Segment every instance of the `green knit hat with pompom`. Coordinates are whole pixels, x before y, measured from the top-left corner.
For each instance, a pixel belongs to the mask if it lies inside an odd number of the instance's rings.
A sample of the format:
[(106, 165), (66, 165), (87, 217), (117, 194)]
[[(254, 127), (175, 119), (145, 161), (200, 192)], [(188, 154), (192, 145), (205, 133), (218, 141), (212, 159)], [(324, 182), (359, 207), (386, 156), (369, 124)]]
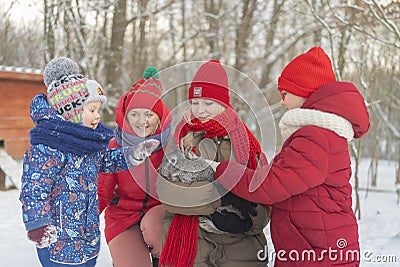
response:
[(159, 104), (162, 90), (162, 86), (158, 69), (152, 66), (148, 66), (145, 70), (143, 74), (143, 78), (139, 80), (131, 87), (126, 100), (126, 112), (133, 108), (144, 108), (152, 110), (156, 113), (161, 117), (163, 113), (163, 107)]
[(157, 68), (152, 66), (150, 66), (146, 68), (143, 74), (143, 78), (147, 79), (151, 78), (160, 79), (160, 78)]

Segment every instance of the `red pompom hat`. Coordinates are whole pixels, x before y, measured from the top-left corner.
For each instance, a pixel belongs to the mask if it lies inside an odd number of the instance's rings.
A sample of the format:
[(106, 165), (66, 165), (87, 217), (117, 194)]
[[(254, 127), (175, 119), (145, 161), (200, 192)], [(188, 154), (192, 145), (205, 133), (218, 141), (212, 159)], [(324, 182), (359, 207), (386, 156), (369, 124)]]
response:
[(127, 112), (135, 108), (143, 108), (151, 110), (159, 116), (160, 120), (160, 125), (154, 134), (160, 133), (164, 128), (164, 126), (169, 126), (171, 119), (170, 112), (168, 108), (161, 99), (162, 84), (161, 83), (158, 71), (155, 67), (147, 67), (144, 72), (143, 78), (134, 83), (128, 92), (122, 95), (116, 107), (116, 122), (120, 129), (130, 134), (134, 134), (134, 133), (125, 118)]
[(189, 90), (188, 99), (191, 100), (194, 98), (208, 98), (212, 100), (216, 101), (226, 107), (231, 107), (229, 92), (228, 79), (227, 74), (224, 68), (218, 60), (210, 60), (202, 65), (196, 73), (190, 85)]
[(333, 70), (331, 61), (325, 51), (320, 47), (317, 46), (312, 48), (305, 53), (301, 54), (292, 60), (283, 70), (281, 75), (278, 79), (278, 91), (285, 91), (304, 98), (307, 98), (320, 87), (331, 82), (337, 81)]

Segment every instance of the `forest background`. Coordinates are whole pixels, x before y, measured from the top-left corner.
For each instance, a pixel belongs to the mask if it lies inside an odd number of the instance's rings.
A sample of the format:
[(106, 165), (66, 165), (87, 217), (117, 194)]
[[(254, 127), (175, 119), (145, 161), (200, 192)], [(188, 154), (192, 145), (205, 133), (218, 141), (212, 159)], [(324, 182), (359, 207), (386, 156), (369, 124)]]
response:
[[(42, 70), (47, 62), (56, 56), (67, 56), (78, 62), (83, 74), (101, 82), (110, 100), (103, 118), (109, 125), (113, 124), (115, 105), (122, 93), (127, 91), (132, 84), (140, 78), (145, 68), (150, 65), (162, 70), (181, 63), (216, 59), (240, 73), (244, 74), (255, 84), (267, 101), (274, 120), (278, 122), (283, 112), (277, 87), (277, 78), (285, 65), (295, 56), (316, 45), (323, 47), (331, 57), (338, 80), (354, 82), (364, 96), (370, 113), (371, 128), (367, 136), (360, 140), (350, 142), (351, 153), (355, 161), (355, 185), (356, 201), (355, 210), (360, 218), (358, 190), (373, 190), (378, 178), (377, 172), (380, 161), (387, 160), (396, 162), (395, 173), (396, 181), (393, 185), (400, 199), (400, 15), (400, 0), (244, 0), (240, 1), (216, 0), (57, 0), (30, 1), (26, 0), (1, 1), (0, 3), (0, 65), (30, 68)], [(234, 106), (246, 122), (249, 108), (258, 106), (259, 97), (252, 97), (246, 86), (238, 86), (244, 90), (238, 93), (247, 101), (248, 106), (233, 98)], [(368, 158), (370, 162), (368, 169), (368, 183), (364, 189), (357, 184), (360, 158)], [(172, 107), (187, 99), (183, 90), (177, 90), (166, 98), (168, 105)]]

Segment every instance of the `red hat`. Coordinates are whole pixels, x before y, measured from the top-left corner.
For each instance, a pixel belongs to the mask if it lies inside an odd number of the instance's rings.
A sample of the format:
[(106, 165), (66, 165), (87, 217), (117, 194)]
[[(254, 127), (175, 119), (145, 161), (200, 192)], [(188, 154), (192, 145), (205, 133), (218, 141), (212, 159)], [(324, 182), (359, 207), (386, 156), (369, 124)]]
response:
[(129, 133), (134, 134), (128, 123), (125, 122), (126, 113), (135, 108), (143, 108), (151, 110), (159, 116), (160, 120), (160, 126), (155, 133), (162, 131), (163, 127), (169, 125), (171, 119), (170, 112), (168, 108), (161, 99), (162, 84), (159, 78), (158, 70), (154, 67), (147, 67), (144, 72), (143, 78), (134, 83), (128, 92), (122, 95), (116, 107), (116, 122), (120, 129)]
[(281, 75), (278, 80), (278, 91), (285, 91), (304, 98), (308, 98), (310, 95), (323, 85), (336, 81), (336, 78), (332, 66), (331, 60), (321, 47), (316, 46), (312, 48), (305, 53), (301, 54), (292, 60), (283, 70)]
[(192, 100), (194, 98), (208, 98), (218, 102), (226, 107), (231, 107), (229, 92), (228, 81), (228, 77), (226, 72), (224, 68), (218, 60), (210, 60), (202, 65), (196, 73), (189, 88), (188, 100)]

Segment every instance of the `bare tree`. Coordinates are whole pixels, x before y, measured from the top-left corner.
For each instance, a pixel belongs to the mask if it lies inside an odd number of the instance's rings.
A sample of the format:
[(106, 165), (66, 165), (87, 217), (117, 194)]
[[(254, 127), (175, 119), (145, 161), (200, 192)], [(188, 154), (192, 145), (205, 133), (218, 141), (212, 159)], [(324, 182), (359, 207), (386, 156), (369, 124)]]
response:
[(253, 27), (254, 29), (254, 21), (253, 16), (257, 7), (257, 0), (246, 0), (242, 2), (242, 7), (240, 19), (236, 29), (235, 52), (235, 59), (234, 68), (240, 71), (243, 70), (244, 65), (247, 63), (248, 49)]
[(122, 58), (122, 54), (124, 42), (125, 29), (127, 24), (126, 17), (126, 0), (119, 0), (115, 2), (111, 31), (110, 41), (105, 58), (105, 66), (106, 80), (106, 84), (109, 84), (111, 88), (120, 87), (119, 77), (120, 79), (120, 65)]
[(55, 57), (55, 43), (54, 30), (53, 26), (55, 25), (55, 22), (53, 21), (55, 5), (54, 6), (54, 1), (50, 0), (44, 0), (44, 32), (47, 34), (44, 34), (45, 38), (45, 46), (44, 61), (47, 62), (51, 60), (51, 59)]
[[(241, 1), (207, 0), (198, 1), (188, 0), (163, 0), (67, 0), (63, 1), (45, 0), (36, 3), (43, 6), (43, 18), (28, 27), (17, 27), (11, 19), (8, 10), (1, 10), (0, 29), (0, 64), (43, 67), (51, 58), (62, 55), (70, 56), (79, 63), (83, 74), (96, 79), (104, 86), (110, 99), (105, 121), (113, 121), (113, 107), (123, 91), (142, 75), (144, 68), (150, 64), (162, 69), (181, 62), (216, 59), (244, 73), (256, 83), (270, 104), (276, 120), (281, 117), (280, 98), (276, 88), (277, 78), (283, 67), (296, 55), (315, 45), (324, 46), (331, 57), (338, 80), (352, 80), (365, 97), (371, 117), (371, 130), (361, 144), (355, 142), (351, 144), (354, 158), (367, 157), (371, 158), (370, 181), (377, 181), (377, 170), (382, 158), (400, 162), (400, 123), (398, 119), (400, 107), (399, 72), (400, 50), (400, 6), (397, 0), (380, 1), (376, 0), (321, 0), (283, 0), (265, 1), (247, 0)], [(246, 86), (232, 81), (233, 85), (238, 87), (239, 93), (248, 100), (250, 106), (258, 107), (260, 100), (249, 92)], [(179, 102), (186, 98), (182, 89), (174, 101)], [(250, 116), (248, 112), (242, 112), (242, 116)], [(192, 77), (184, 77), (187, 81)]]

